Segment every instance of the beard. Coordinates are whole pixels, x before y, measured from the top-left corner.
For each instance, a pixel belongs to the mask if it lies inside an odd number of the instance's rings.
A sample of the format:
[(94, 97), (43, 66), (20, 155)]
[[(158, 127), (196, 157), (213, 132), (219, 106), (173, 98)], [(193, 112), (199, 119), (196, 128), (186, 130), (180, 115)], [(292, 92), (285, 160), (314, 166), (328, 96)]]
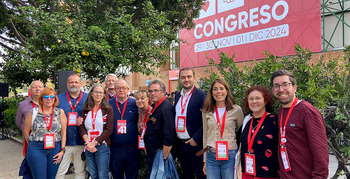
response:
[(75, 93), (80, 91), (80, 88), (79, 88), (75, 86), (71, 86), (73, 87), (69, 88), (69, 92)]

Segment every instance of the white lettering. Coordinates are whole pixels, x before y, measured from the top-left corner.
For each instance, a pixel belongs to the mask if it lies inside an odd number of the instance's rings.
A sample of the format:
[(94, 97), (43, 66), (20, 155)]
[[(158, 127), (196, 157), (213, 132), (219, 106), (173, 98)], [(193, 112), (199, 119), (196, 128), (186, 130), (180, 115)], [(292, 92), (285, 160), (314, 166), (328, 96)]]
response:
[(225, 18), (221, 17), (220, 22), (220, 24), (216, 18), (215, 21), (215, 35), (219, 34), (218, 33), (218, 29), (221, 33), (224, 33), (224, 22), (223, 24), (224, 19)]
[(267, 24), (271, 19), (271, 14), (267, 12), (265, 12), (265, 10), (269, 10), (270, 8), (270, 6), (268, 5), (263, 5), (260, 10), (260, 14), (264, 17), (266, 17), (266, 19), (262, 18), (261, 17), (260, 22), (263, 24)]
[[(209, 21), (207, 21), (204, 26), (203, 31), (204, 35), (207, 37), (211, 36), (214, 30), (214, 26), (213, 22)], [(208, 34), (207, 30), (208, 24), (210, 27), (210, 31)]]
[(232, 14), (228, 16), (225, 21), (225, 27), (228, 32), (231, 32), (235, 30), (237, 26), (237, 22), (236, 20), (231, 22), (230, 24), (232, 27), (229, 26), (229, 21), (230, 19), (234, 20), (236, 17), (236, 16)]
[(257, 12), (258, 12), (258, 7), (255, 8), (251, 9), (250, 9), (249, 13), (250, 11), (250, 27), (256, 26), (259, 25), (259, 21), (253, 21), (258, 18), (258, 14), (253, 14)]
[[(238, 17), (239, 25), (239, 29), (242, 29), (242, 23), (246, 29), (247, 27), (248, 29), (248, 25), (246, 21), (248, 20), (248, 13), (245, 11), (241, 11), (243, 12), (239, 12)], [(245, 18), (242, 18), (243, 17)]]
[[(287, 2), (283, 1), (279, 1), (275, 3), (272, 9), (272, 16), (274, 19), (279, 21), (280, 20), (284, 19), (288, 13), (289, 9)], [(276, 14), (276, 10), (278, 6), (279, 6), (282, 5), (284, 9), (283, 13), (281, 13), (283, 14), (279, 16)]]
[(194, 34), (196, 39), (200, 39), (203, 35), (204, 34), (199, 34), (198, 36), (197, 31), (197, 29), (202, 28), (203, 28), (203, 25), (201, 24), (197, 24), (194, 30)]

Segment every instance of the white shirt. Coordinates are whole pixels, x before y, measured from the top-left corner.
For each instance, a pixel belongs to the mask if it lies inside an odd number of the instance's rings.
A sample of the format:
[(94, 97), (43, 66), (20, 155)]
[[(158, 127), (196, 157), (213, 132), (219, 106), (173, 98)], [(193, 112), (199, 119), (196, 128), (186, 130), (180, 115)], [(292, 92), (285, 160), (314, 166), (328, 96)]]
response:
[[(94, 112), (94, 116), (96, 115), (95, 126), (95, 131), (99, 131), (99, 135), (101, 135), (103, 131), (103, 126), (104, 122), (103, 121), (102, 111), (103, 110), (99, 109), (96, 114), (96, 112)], [(90, 132), (93, 131), (94, 131), (92, 125), (92, 118), (91, 113), (92, 113), (90, 110), (87, 114), (84, 124), (88, 134), (88, 136), (90, 141)]]
[[(180, 93), (181, 95), (178, 102), (177, 103), (175, 109), (176, 114), (175, 117), (175, 127), (177, 127), (177, 122), (178, 116), (186, 116), (189, 102), (192, 95), (192, 93), (190, 97), (189, 94), (192, 91), (190, 91), (185, 94), (183, 94), (183, 88)], [(183, 132), (175, 132), (177, 133), (177, 137), (181, 139), (189, 139), (191, 138), (188, 132), (186, 125), (185, 126), (185, 131)], [(183, 104), (184, 104), (187, 98), (188, 98), (183, 114), (181, 114), (182, 109), (181, 106), (181, 96), (183, 96), (182, 103)], [(186, 123), (188, 122), (187, 120), (188, 118), (186, 117)], [(189, 96), (189, 98), (187, 97)]]

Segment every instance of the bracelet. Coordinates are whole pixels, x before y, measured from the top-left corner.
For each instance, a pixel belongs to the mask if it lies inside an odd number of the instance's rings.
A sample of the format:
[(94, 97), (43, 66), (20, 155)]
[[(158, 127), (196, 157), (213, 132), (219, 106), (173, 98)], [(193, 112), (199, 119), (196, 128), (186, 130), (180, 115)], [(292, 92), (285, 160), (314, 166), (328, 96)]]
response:
[(66, 152), (66, 148), (64, 147), (60, 149), (62, 150), (60, 151), (63, 151), (65, 153)]

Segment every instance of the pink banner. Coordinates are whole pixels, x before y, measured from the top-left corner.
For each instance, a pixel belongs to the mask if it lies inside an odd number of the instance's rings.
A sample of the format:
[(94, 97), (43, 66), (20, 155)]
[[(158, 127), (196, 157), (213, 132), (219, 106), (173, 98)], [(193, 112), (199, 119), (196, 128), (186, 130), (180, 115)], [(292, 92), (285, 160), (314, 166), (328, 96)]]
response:
[(289, 55), (294, 54), (294, 46), (298, 43), (303, 47), (307, 47), (311, 49), (315, 52), (321, 51), (321, 25), (320, 0), (220, 0), (207, 0), (203, 6), (198, 19), (195, 19), (196, 25), (192, 30), (182, 29), (180, 32), (180, 38), (186, 42), (180, 44), (180, 64), (181, 68), (188, 67), (208, 66), (208, 60), (205, 55), (215, 60), (215, 62), (219, 62), (219, 51), (227, 53), (228, 56), (235, 54), (235, 62), (259, 59), (263, 58), (263, 52), (267, 50), (276, 55)]

